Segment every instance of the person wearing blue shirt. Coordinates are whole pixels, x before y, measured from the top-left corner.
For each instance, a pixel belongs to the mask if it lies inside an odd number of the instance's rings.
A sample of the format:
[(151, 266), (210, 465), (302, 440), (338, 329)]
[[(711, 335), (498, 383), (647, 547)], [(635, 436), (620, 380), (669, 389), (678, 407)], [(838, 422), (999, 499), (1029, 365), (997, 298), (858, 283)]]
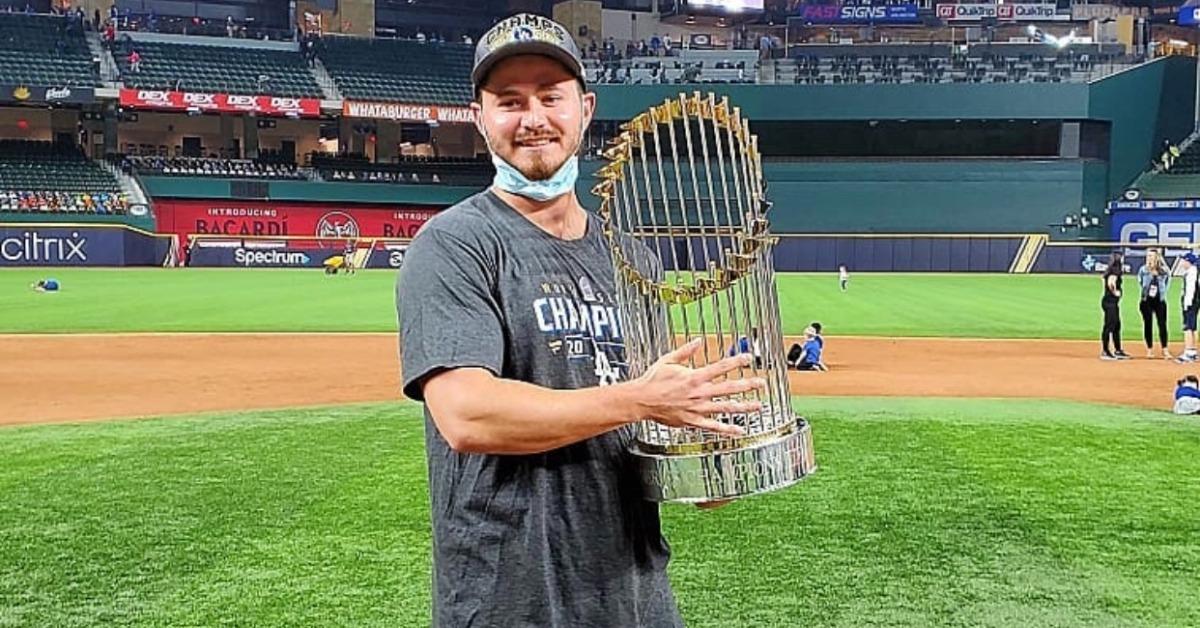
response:
[(1200, 413), (1200, 380), (1194, 375), (1188, 375), (1177, 381), (1177, 387), (1174, 394), (1175, 400), (1173, 410), (1174, 414), (1191, 415)]
[(755, 368), (762, 368), (762, 363), (761, 346), (758, 328), (756, 327), (751, 329), (751, 338), (744, 336), (739, 337), (731, 347), (728, 352), (729, 357), (741, 354), (752, 354), (754, 358)]
[(56, 279), (50, 278), (44, 280), (40, 280), (33, 285), (34, 289), (39, 292), (57, 292), (59, 289), (59, 283)]
[(793, 345), (788, 355), (789, 363), (798, 370), (807, 371), (828, 371), (827, 366), (822, 362), (823, 340), (814, 327), (810, 326), (804, 332), (805, 339), (803, 345), (797, 344)]

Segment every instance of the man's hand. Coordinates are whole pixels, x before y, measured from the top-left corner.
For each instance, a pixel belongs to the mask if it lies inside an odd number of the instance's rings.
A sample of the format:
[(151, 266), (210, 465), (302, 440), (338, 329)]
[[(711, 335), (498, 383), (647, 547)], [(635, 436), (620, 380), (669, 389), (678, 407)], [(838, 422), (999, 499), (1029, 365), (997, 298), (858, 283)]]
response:
[(759, 377), (716, 381), (729, 373), (750, 364), (753, 356), (746, 354), (726, 358), (701, 368), (693, 369), (685, 365), (702, 345), (702, 339), (696, 339), (659, 359), (646, 373), (636, 380), (641, 388), (642, 417), (670, 427), (694, 427), (730, 436), (738, 436), (744, 433), (742, 428), (712, 419), (713, 415), (747, 413), (761, 410), (761, 403), (754, 401), (715, 400), (714, 397), (726, 397), (765, 388), (767, 382)]

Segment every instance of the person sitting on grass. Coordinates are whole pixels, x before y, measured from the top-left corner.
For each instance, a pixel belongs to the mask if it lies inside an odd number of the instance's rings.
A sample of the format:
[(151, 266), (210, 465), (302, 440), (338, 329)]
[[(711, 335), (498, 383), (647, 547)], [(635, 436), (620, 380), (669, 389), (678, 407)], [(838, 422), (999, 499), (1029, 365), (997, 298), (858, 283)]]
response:
[(59, 289), (59, 285), (58, 281), (52, 278), (43, 280), (39, 280), (31, 286), (35, 291), (42, 292), (57, 292)]
[(804, 344), (793, 344), (788, 354), (788, 363), (799, 371), (828, 371), (827, 366), (822, 362), (823, 342), (814, 326), (810, 326), (804, 330)]
[(1200, 378), (1194, 375), (1189, 375), (1177, 380), (1177, 386), (1174, 396), (1175, 398), (1173, 410), (1174, 414), (1187, 415), (1200, 414)]

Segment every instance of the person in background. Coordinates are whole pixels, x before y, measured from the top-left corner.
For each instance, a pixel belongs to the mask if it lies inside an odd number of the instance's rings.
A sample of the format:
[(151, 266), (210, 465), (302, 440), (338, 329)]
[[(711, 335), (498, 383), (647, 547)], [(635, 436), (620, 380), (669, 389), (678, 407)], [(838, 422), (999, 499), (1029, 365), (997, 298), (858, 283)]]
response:
[(1174, 395), (1174, 403), (1173, 410), (1174, 414), (1189, 415), (1200, 414), (1200, 380), (1194, 375), (1189, 375), (1177, 380), (1177, 386)]
[(733, 357), (740, 354), (750, 354), (753, 356), (755, 368), (762, 368), (762, 361), (761, 344), (758, 327), (751, 328), (751, 337), (742, 336), (735, 341), (734, 345), (729, 348), (728, 357)]
[[(1111, 256), (1106, 270), (1103, 276), (1104, 288), (1101, 304), (1104, 316), (1102, 332), (1102, 360), (1122, 360), (1130, 358), (1121, 348), (1120, 300), (1122, 293), (1123, 263), (1123, 254), (1115, 251)], [(1110, 350), (1110, 341), (1114, 350)]]
[(823, 341), (820, 337), (818, 330), (811, 326), (804, 330), (804, 345), (794, 344), (788, 354), (788, 362), (799, 371), (828, 371), (827, 366), (822, 362)]
[(1167, 314), (1166, 296), (1170, 278), (1170, 272), (1158, 249), (1152, 248), (1147, 250), (1146, 261), (1138, 271), (1138, 277), (1141, 293), (1139, 308), (1143, 322), (1143, 333), (1148, 358), (1154, 358), (1153, 339), (1153, 324), (1156, 319), (1163, 359), (1172, 359), (1168, 349)]
[(1184, 271), (1183, 286), (1181, 293), (1181, 308), (1183, 324), (1182, 326), (1185, 346), (1184, 352), (1176, 361), (1180, 363), (1188, 363), (1197, 361), (1196, 340), (1197, 314), (1200, 310), (1200, 297), (1197, 293), (1197, 282), (1200, 278), (1200, 272), (1196, 265), (1199, 259), (1195, 253), (1189, 252), (1180, 258), (1182, 267)]
[(47, 279), (37, 281), (32, 287), (35, 291), (42, 292), (57, 292), (60, 287), (59, 282), (55, 279), (49, 278)]
[(839, 285), (842, 292), (846, 292), (848, 288), (849, 277), (849, 273), (846, 265), (839, 265)]

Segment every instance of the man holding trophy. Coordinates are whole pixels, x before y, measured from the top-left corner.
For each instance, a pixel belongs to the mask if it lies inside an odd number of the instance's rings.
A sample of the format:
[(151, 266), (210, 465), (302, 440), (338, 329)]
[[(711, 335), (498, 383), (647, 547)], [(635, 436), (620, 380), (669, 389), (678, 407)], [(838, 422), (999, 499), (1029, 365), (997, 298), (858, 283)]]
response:
[[(479, 40), (472, 77), (477, 98), (471, 109), (498, 171), (492, 186), (428, 221), (409, 247), (397, 286), (405, 395), (424, 402), (434, 556), (433, 624), (439, 626), (682, 626), (666, 573), (670, 549), (661, 534), (658, 501), (710, 504), (792, 483), (810, 470), (779, 467), (778, 456), (757, 461), (774, 480), (745, 483), (755, 461), (720, 447), (750, 438), (774, 448), (778, 439), (755, 433), (764, 425), (784, 429), (764, 400), (779, 385), (769, 372), (756, 373), (745, 354), (708, 360), (708, 337), (662, 321), (674, 314), (643, 303), (633, 310), (614, 255), (630, 267), (654, 248), (648, 243), (630, 241), (618, 250), (612, 221), (584, 210), (575, 193), (579, 147), (595, 108), (595, 94), (587, 93), (579, 51), (564, 27), (541, 16), (518, 15), (501, 22)], [(701, 455), (655, 448), (640, 455), (639, 433), (654, 425), (688, 447), (700, 442)], [(681, 339), (668, 342), (656, 337), (677, 332)], [(688, 491), (698, 482), (710, 488), (699, 493)], [(666, 280), (642, 264), (645, 276)]]

